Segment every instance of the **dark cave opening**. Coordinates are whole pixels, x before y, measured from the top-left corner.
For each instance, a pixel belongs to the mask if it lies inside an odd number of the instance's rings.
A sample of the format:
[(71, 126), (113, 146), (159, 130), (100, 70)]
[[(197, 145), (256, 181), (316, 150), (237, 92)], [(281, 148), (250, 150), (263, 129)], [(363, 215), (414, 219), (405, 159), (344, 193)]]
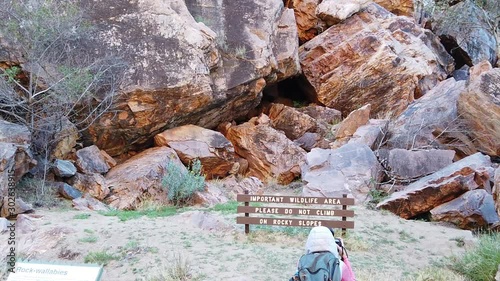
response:
[(304, 76), (300, 75), (301, 76), (295, 76), (269, 85), (264, 88), (262, 100), (260, 104), (253, 110), (248, 113), (246, 117), (236, 121), (239, 123), (248, 121), (251, 118), (260, 115), (261, 113), (268, 114), (271, 103), (278, 103), (293, 107), (301, 107), (309, 105), (311, 103), (315, 103), (320, 104), (315, 97), (315, 92), (313, 88)]
[(472, 60), (471, 59), (467, 53), (460, 47), (459, 46), (455, 38), (451, 36), (443, 35), (439, 37), (441, 41), (441, 42), (449, 54), (454, 58), (455, 62), (455, 69), (459, 69), (463, 67), (464, 65), (468, 65), (469, 67), (473, 66)]

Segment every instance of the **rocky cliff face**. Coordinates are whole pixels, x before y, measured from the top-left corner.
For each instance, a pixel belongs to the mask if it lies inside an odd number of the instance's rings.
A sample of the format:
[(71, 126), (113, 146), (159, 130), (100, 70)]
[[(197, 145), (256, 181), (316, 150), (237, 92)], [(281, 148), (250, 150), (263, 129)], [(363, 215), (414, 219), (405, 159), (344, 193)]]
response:
[[(165, 180), (175, 166), (184, 175), (194, 160), (200, 160), (207, 183), (204, 190), (196, 192), (194, 202), (210, 206), (246, 191), (261, 195), (270, 186), (300, 185), (303, 196), (335, 197), (345, 195), (355, 198), (357, 203), (373, 204), (377, 194), (387, 193), (388, 197), (377, 205), (406, 218), (429, 216), (432, 220), (448, 221), (464, 228), (497, 226), (500, 201), (498, 174), (500, 105), (498, 101), (500, 78), (496, 62), (499, 36), (483, 25), (466, 35), (461, 21), (454, 25), (447, 18), (462, 7), (473, 14), (472, 24), (485, 24), (484, 17), (491, 17), (489, 0), (482, 8), (467, 0), (449, 3), (450, 13), (423, 15), (420, 7), (407, 0), (389, 1), (270, 0), (250, 1), (214, 0), (125, 0), (80, 0), (81, 5), (90, 9), (87, 15), (94, 27), (92, 35), (98, 43), (80, 48), (85, 56), (105, 57), (110, 52), (122, 58), (128, 67), (112, 108), (89, 128), (84, 140), (69, 119), (64, 121), (63, 137), (54, 150), (49, 179), (54, 180), (61, 196), (72, 199), (76, 209), (107, 209), (103, 202), (119, 209), (135, 209), (151, 201), (161, 204), (170, 204), (167, 195), (172, 185)], [(34, 165), (29, 143), (30, 129), (3, 121), (0, 125), (0, 182), (6, 183), (11, 168), (17, 181)], [(16, 59), (14, 47), (4, 45), (0, 31), (0, 68), (24, 64)], [(414, 10), (419, 18), (410, 18)]]
[(97, 34), (102, 44), (94, 47), (97, 55), (114, 52), (125, 58), (129, 66), (122, 92), (116, 104), (116, 111), (101, 118), (90, 130), (94, 143), (114, 156), (150, 141), (152, 136), (167, 128), (185, 124), (195, 124), (205, 127), (214, 127), (223, 121), (228, 121), (243, 116), (260, 102), (262, 89), (268, 83), (297, 74), (299, 70), (297, 55), (295, 51), (298, 47), (293, 11), (285, 9), (279, 0), (239, 3), (232, 1), (171, 1), (167, 2), (151, 0), (137, 1), (95, 0), (89, 17), (97, 26)]

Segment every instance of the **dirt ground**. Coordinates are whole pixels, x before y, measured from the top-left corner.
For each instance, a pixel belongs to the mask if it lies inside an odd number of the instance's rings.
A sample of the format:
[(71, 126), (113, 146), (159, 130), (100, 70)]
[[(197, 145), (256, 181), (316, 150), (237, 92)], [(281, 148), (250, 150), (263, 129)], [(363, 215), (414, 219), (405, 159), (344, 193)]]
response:
[[(158, 277), (174, 269), (189, 273), (191, 280), (277, 281), (288, 280), (295, 271), (297, 260), (303, 252), (309, 228), (266, 227), (259, 229), (253, 226), (249, 235), (244, 234), (244, 225), (236, 225), (236, 213), (215, 211), (201, 208), (193, 208), (173, 216), (152, 218), (144, 217), (123, 221), (115, 216), (105, 216), (96, 212), (86, 212), (71, 210), (39, 210), (35, 213), (40, 216), (34, 223), (36, 231), (31, 233), (16, 233), (18, 257), (34, 260), (80, 264), (97, 253), (111, 260), (104, 266), (103, 281), (172, 280)], [(407, 221), (386, 212), (370, 210), (363, 206), (355, 206), (355, 230), (349, 230), (345, 242), (358, 280), (403, 280), (451, 255), (460, 255), (474, 240), (472, 233), (444, 225), (421, 221)], [(0, 235), (0, 252), (7, 253), (7, 232)]]

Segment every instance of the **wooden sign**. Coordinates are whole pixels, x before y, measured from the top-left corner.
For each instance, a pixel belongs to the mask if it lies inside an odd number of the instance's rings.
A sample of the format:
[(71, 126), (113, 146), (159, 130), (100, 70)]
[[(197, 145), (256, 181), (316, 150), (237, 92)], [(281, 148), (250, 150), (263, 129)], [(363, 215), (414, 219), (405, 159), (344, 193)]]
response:
[[(341, 228), (344, 233), (349, 228), (354, 228), (354, 221), (347, 221), (347, 218), (354, 217), (354, 210), (347, 210), (347, 207), (355, 204), (354, 198), (347, 198), (348, 194), (343, 194), (343, 198), (313, 197), (287, 196), (273, 195), (251, 195), (246, 193), (244, 194), (237, 194), (237, 201), (243, 203), (245, 206), (237, 206), (237, 214), (244, 214), (244, 217), (237, 217), (236, 224), (245, 224), (245, 233), (249, 233), (251, 224), (256, 225), (290, 226), (309, 227), (323, 226), (333, 228)], [(294, 216), (292, 218), (263, 217), (267, 215), (283, 215)], [(311, 208), (299, 207), (301, 205), (312, 205), (312, 204), (328, 206), (311, 206)], [(250, 206), (252, 202), (256, 202), (258, 206)], [(334, 217), (341, 217), (341, 220), (335, 220)], [(250, 214), (256, 214), (252, 218)], [(296, 206), (286, 206), (292, 204)]]
[(100, 281), (103, 270), (101, 266), (93, 265), (80, 265), (60, 264), (56, 264), (20, 261), (15, 264), (14, 273), (10, 273), (6, 281)]
[(265, 207), (241, 206), (237, 206), (237, 212), (240, 213), (271, 214), (296, 215), (319, 216), (325, 216), (330, 217), (334, 216), (339, 217), (354, 217), (354, 211), (350, 210), (343, 210), (323, 209), (301, 208)]
[(283, 218), (274, 218), (252, 217), (237, 217), (237, 224), (250, 224), (265, 225), (288, 226), (311, 227), (320, 226), (324, 226), (332, 228), (354, 228), (354, 221), (341, 221), (321, 220), (309, 219), (305, 218), (301, 219)]
[(237, 201), (242, 202), (251, 202), (274, 203), (302, 204), (311, 204), (334, 205), (354, 205), (354, 198), (335, 198), (313, 197), (284, 196), (264, 195), (257, 195), (237, 194)]

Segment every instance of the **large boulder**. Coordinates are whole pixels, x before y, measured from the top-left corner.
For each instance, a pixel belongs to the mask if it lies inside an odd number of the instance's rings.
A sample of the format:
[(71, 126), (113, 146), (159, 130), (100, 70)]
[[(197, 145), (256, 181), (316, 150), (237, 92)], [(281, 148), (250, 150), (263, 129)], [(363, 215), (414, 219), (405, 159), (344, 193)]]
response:
[(450, 222), (463, 229), (475, 229), (487, 227), (499, 222), (498, 214), (496, 213), (492, 196), (485, 189), (476, 189), (465, 193), (459, 197), (451, 201), (445, 203), (435, 208), (430, 211), (432, 220)]
[[(23, 126), (10, 123), (0, 120), (0, 139), (5, 140), (0, 142), (0, 157), (1, 161), (0, 166), (0, 171), (3, 175), (0, 179), (2, 183), (6, 183), (8, 171), (12, 170), (12, 175), (16, 182), (21, 179), (23, 175), (36, 165), (36, 161), (34, 158), (30, 148), (30, 140), (25, 139), (27, 128)], [(8, 185), (2, 184), (2, 189)], [(16, 129), (16, 128), (22, 131), (11, 131)]]
[(490, 158), (480, 153), (476, 153), (452, 164), (428, 176), (422, 178), (406, 187), (404, 190), (393, 193), (386, 199), (377, 205), (378, 208), (389, 210), (403, 218), (408, 219), (427, 212), (440, 205), (454, 199), (468, 191), (483, 187), (489, 186), (490, 174), (492, 174)]
[(489, 71), (484, 72), (477, 77), (472, 76), (466, 91), (462, 92), (458, 100), (458, 114), (468, 129), (467, 133), (478, 150), (491, 156), (500, 157), (500, 69), (496, 68)]
[(367, 6), (371, 1), (367, 0), (323, 0), (318, 6), (315, 14), (329, 26), (340, 23), (359, 11), (363, 8)]
[(388, 129), (389, 120), (383, 119), (370, 119), (367, 124), (361, 126), (357, 128), (355, 132), (349, 140), (348, 143), (353, 143), (364, 144), (368, 146), (373, 150), (378, 149), (382, 144), (387, 133)]
[(372, 105), (372, 114), (394, 115), (401, 112), (417, 97), (425, 93), (439, 81), (445, 79), (453, 70), (453, 60), (440, 43), (437, 37), (429, 31), (420, 27), (408, 18), (396, 16), (376, 4), (370, 4), (368, 7), (339, 24), (333, 26), (300, 47), (299, 54), (303, 73), (314, 89), (315, 93), (311, 93), (320, 102), (329, 107), (341, 109), (344, 117), (350, 112), (368, 103)]
[(77, 189), (66, 183), (62, 182), (56, 182), (58, 183), (54, 183), (54, 185), (61, 196), (67, 199), (72, 200), (80, 197), (83, 195), (81, 191)]
[(366, 105), (353, 111), (340, 123), (336, 129), (335, 137), (338, 139), (352, 137), (359, 127), (367, 124), (370, 118), (370, 114), (371, 104)]
[(202, 171), (207, 177), (207, 179), (216, 178), (222, 178), (228, 175), (235, 165), (238, 165), (236, 161), (234, 148), (230, 141), (225, 138), (224, 135), (219, 132), (192, 125), (183, 126), (167, 130), (153, 137), (157, 146), (168, 146), (175, 150), (181, 161), (187, 166), (191, 165), (193, 160), (199, 159), (202, 165)]
[(498, 214), (500, 217), (500, 167), (495, 170), (494, 179), (494, 186), (492, 191), (493, 197), (495, 201), (495, 206)]
[(16, 179), (14, 176), (14, 169), (16, 162), (15, 158), (18, 148), (15, 144), (11, 143), (0, 143), (0, 184), (1, 182), (0, 189), (0, 196), (5, 196), (7, 192), (9, 186), (9, 182), (11, 182), (11, 186), (16, 183), (19, 178), (19, 175)]
[(10, 182), (15, 183), (19, 181), (28, 171), (36, 165), (36, 161), (34, 159), (30, 149), (31, 139), (31, 134), (27, 127), (2, 120), (0, 120), (0, 197), (5, 196)]
[(80, 136), (78, 128), (66, 117), (62, 116), (60, 119), (55, 121), (51, 120), (52, 124), (57, 124), (57, 130), (52, 141), (51, 159), (68, 159), (74, 150), (78, 140)]
[[(332, 131), (332, 127), (340, 122), (342, 118), (342, 113), (338, 110), (319, 105), (312, 103), (307, 106), (303, 107), (297, 108), (298, 111), (306, 114), (313, 118), (316, 123), (316, 131), (315, 131), (320, 139), (325, 139), (330, 141), (334, 139), (334, 135)], [(328, 148), (328, 146), (322, 147), (320, 144), (316, 147), (323, 148)], [(321, 140), (316, 143), (323, 141)]]
[(306, 132), (305, 134), (304, 134), (300, 137), (294, 140), (295, 145), (296, 144), (308, 152), (312, 150), (314, 148), (327, 148), (331, 147), (327, 139), (323, 138), (321, 134), (317, 133)]
[(276, 129), (283, 131), (288, 138), (292, 140), (295, 140), (302, 136), (307, 132), (315, 132), (317, 127), (316, 121), (310, 116), (306, 114), (301, 112), (294, 108), (280, 104), (273, 103), (269, 110), (269, 117), (271, 120), (271, 126)]
[(149, 198), (162, 202), (167, 202), (168, 186), (163, 187), (162, 180), (167, 173), (167, 165), (171, 162), (179, 168), (182, 174), (188, 172), (181, 162), (174, 150), (172, 148), (164, 147), (156, 147), (148, 149), (136, 155), (111, 169), (106, 175), (106, 182), (110, 189), (110, 194), (104, 201), (112, 207), (119, 209), (135, 209), (142, 200)]
[(448, 166), (451, 165), (456, 151), (450, 150), (419, 150), (413, 151), (402, 149), (393, 149), (387, 152), (384, 160), (386, 161), (386, 167), (389, 171), (389, 174), (392, 178), (402, 180), (410, 180), (419, 178), (431, 174)]
[[(273, 51), (277, 61), (276, 74), (276, 83), (287, 78), (292, 77), (300, 73), (300, 63), (298, 57), (298, 50), (299, 46), (295, 43), (296, 41), (298, 31), (297, 28), (293, 9), (285, 9), (282, 14), (277, 28), (276, 42), (274, 42)], [(273, 77), (270, 81), (274, 81)], [(288, 42), (284, 44), (281, 42)]]
[(31, 142), (31, 134), (28, 128), (24, 126), (12, 123), (4, 120), (0, 120), (0, 143), (14, 143), (20, 145), (29, 145)]
[(76, 154), (76, 165), (79, 171), (86, 174), (94, 174), (92, 173), (104, 174), (108, 172), (110, 168), (107, 159), (109, 156), (105, 156), (106, 152), (100, 150), (97, 146), (93, 145), (92, 146), (86, 147), (77, 151)]
[[(215, 128), (218, 124), (245, 116), (249, 110), (258, 105), (262, 96), (261, 91), (267, 83), (278, 81), (299, 73), (300, 67), (298, 62), (296, 28), (293, 23), (293, 11), (285, 9), (281, 0), (250, 1), (243, 2), (202, 0), (198, 1), (187, 1), (179, 0), (165, 1), (147, 0), (143, 1), (85, 0), (92, 7), (87, 16), (97, 26), (95, 36), (98, 40), (94, 47), (97, 56), (115, 52), (128, 63), (129, 69), (125, 75), (120, 97), (116, 99), (115, 110), (111, 113), (103, 115), (90, 129), (93, 142), (113, 156), (131, 150), (145, 148), (154, 135), (167, 129), (186, 124), (194, 124), (207, 128)], [(108, 7), (116, 7), (111, 13)]]
[(88, 194), (83, 194), (83, 195), (79, 197), (72, 200), (72, 204), (75, 209), (83, 211), (109, 211), (110, 207), (93, 197)]
[(330, 108), (322, 106), (312, 103), (307, 106), (298, 108), (297, 110), (310, 116), (318, 122), (324, 124), (330, 124), (338, 123), (341, 119), (341, 112), (335, 109)]
[[(457, 62), (457, 64), (466, 64), (470, 66), (478, 64), (482, 61), (487, 60), (494, 65), (497, 59), (497, 40), (495, 36), (495, 25), (498, 25), (498, 17), (500, 14), (498, 7), (498, 1), (494, 0), (486, 0), (481, 2), (481, 7), (476, 1), (466, 0), (453, 5), (437, 6), (432, 16), (432, 29), (434, 33), (440, 37), (443, 43)], [(487, 14), (490, 6), (496, 10), (496, 16)]]
[(65, 160), (56, 159), (53, 164), (52, 169), (55, 175), (59, 177), (70, 177), (75, 175), (77, 171), (77, 169), (73, 164), (71, 161)]
[[(324, 31), (329, 24), (339, 23), (340, 19), (345, 19), (357, 12), (370, 2), (365, 0), (351, 1), (297, 0), (286, 0), (285, 2), (288, 8), (292, 8), (294, 11), (298, 31), (299, 43), (302, 44), (308, 41)], [(413, 17), (414, 5), (412, 0), (376, 0), (373, 1), (396, 15)]]
[(390, 123), (389, 130), (391, 136), (388, 140), (388, 147), (408, 149), (410, 150), (417, 149), (427, 149), (431, 148), (440, 149), (454, 149), (460, 157), (473, 154), (477, 152), (467, 136), (465, 130), (458, 117), (457, 101), (460, 95), (465, 89), (466, 85), (466, 81), (460, 81), (450, 78), (440, 83), (425, 95), (412, 104), (406, 110)]
[(288, 0), (288, 8), (293, 8), (295, 16), (299, 39), (300, 45), (315, 37), (320, 31), (318, 27), (319, 20), (316, 14), (316, 10), (321, 0)]
[(306, 152), (280, 132), (271, 127), (271, 122), (267, 115), (262, 114), (261, 116), (253, 118), (247, 122), (240, 125), (229, 126), (224, 129), (226, 137), (233, 143), (237, 154), (248, 160), (249, 164), (249, 175), (257, 177), (264, 182), (268, 182), (275, 179), (281, 184), (287, 184), (291, 182), (300, 175), (300, 165), (305, 161)]
[[(15, 198), (15, 200), (14, 201), (12, 197), (4, 197), (0, 203), (0, 217), (11, 218), (15, 217), (19, 214), (29, 213), (34, 211), (32, 205), (24, 202), (21, 198)], [(11, 206), (13, 202), (14, 206)]]
[(262, 194), (264, 185), (257, 177), (251, 177), (239, 178), (233, 175), (220, 180), (206, 181), (206, 190), (194, 193), (193, 203), (208, 206), (212, 206), (219, 203), (224, 203), (230, 200), (236, 200), (237, 194), (243, 194), (247, 192), (249, 194)]
[(87, 193), (96, 198), (102, 201), (110, 192), (109, 185), (101, 174), (94, 173), (92, 174), (84, 174), (78, 173), (73, 177), (72, 177), (70, 182), (72, 186), (83, 193)]
[(306, 184), (303, 189), (302, 196), (325, 197), (342, 197), (343, 193), (362, 202), (368, 199), (368, 194), (372, 186), (381, 180), (382, 174), (382, 168), (372, 150), (367, 146), (363, 144), (347, 144), (337, 149), (322, 149), (316, 148), (307, 154), (306, 162), (302, 167), (302, 179)]
[(195, 192), (193, 196), (192, 203), (195, 205), (201, 205), (207, 207), (214, 206), (214, 205), (228, 202), (228, 198), (226, 196), (224, 192), (219, 185), (215, 184), (210, 184), (207, 181), (206, 185), (205, 190)]
[(373, 2), (377, 3), (378, 4), (388, 10), (392, 13), (397, 15), (400, 16), (404, 16), (413, 17), (414, 15), (414, 9), (415, 9), (413, 0), (374, 0)]

